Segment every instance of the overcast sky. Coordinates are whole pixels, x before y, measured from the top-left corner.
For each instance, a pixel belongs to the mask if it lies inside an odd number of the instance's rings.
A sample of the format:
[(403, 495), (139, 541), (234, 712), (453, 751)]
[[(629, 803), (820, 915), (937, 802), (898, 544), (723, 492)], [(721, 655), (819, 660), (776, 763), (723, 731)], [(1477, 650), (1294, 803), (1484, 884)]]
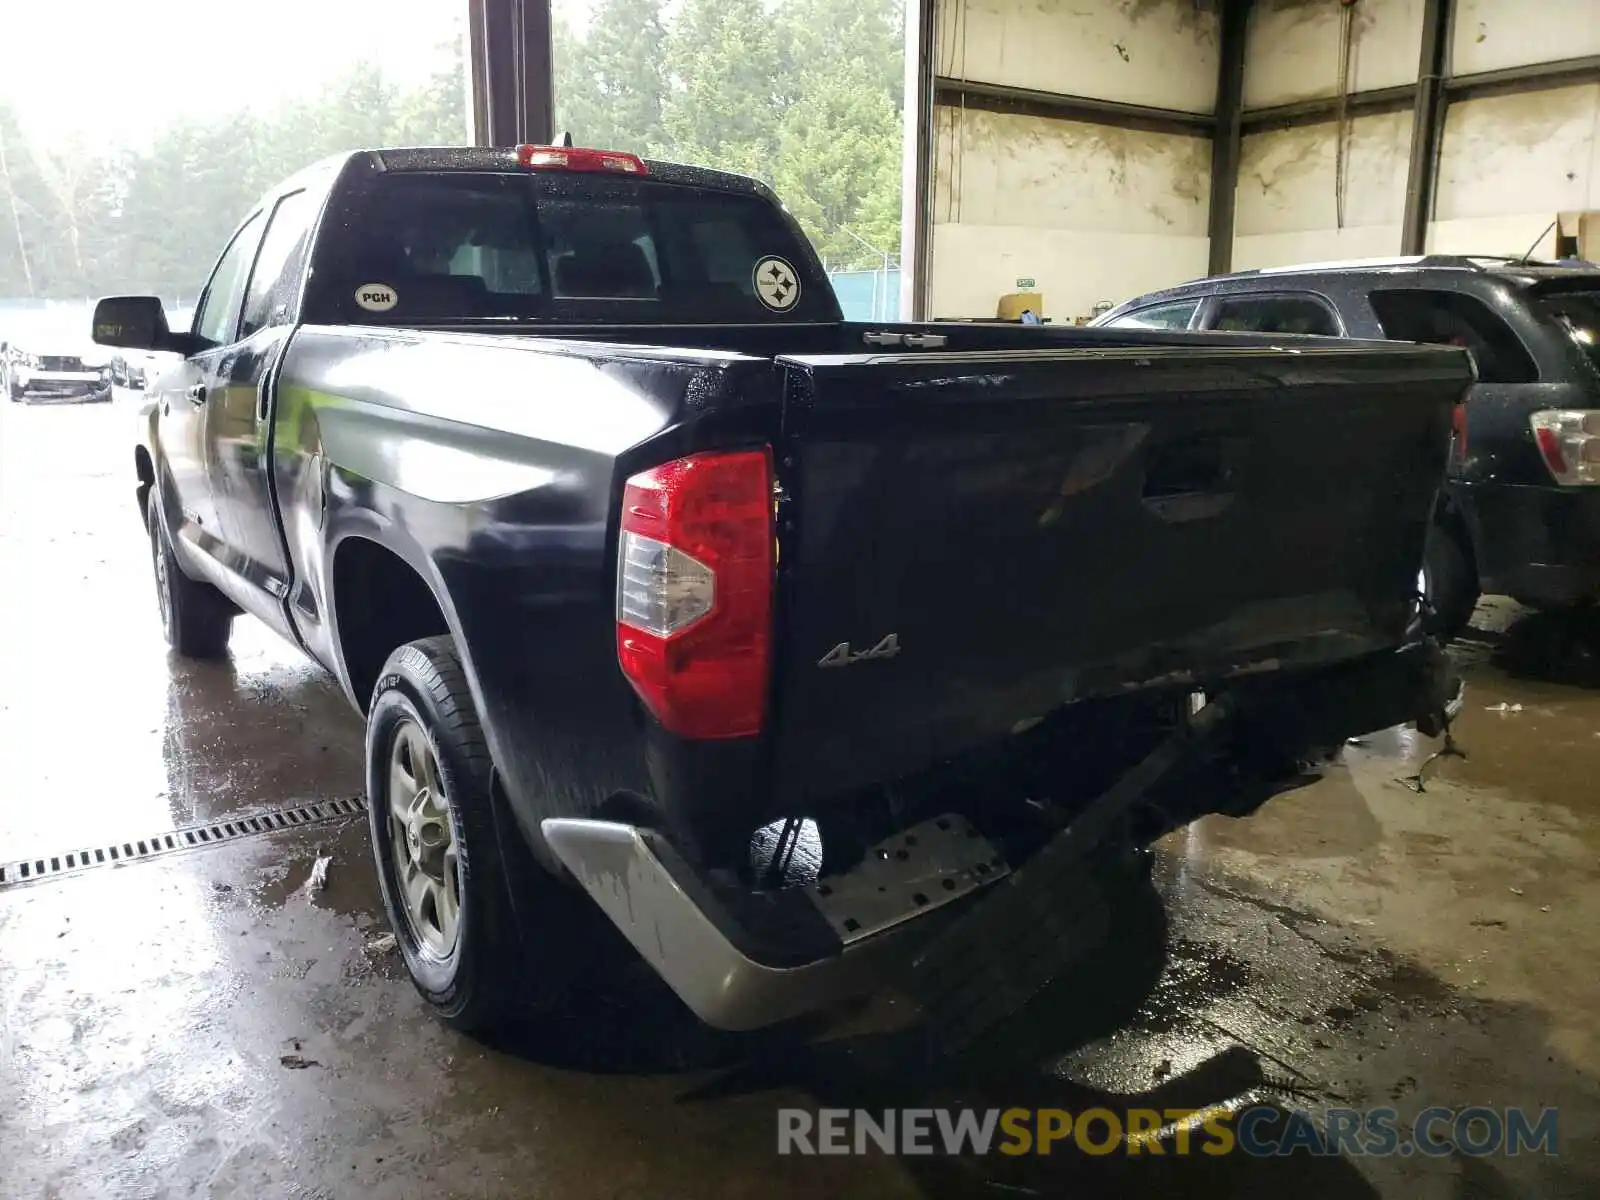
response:
[(115, 0), (0, 0), (0, 98), (12, 104), (31, 133), (48, 136), (71, 132), (143, 143), (161, 126), (186, 113), (198, 116), (246, 106), (265, 107), (317, 90), (359, 58), (376, 60), (399, 79), (423, 78), (440, 62), (438, 45), (464, 27), (466, 0)]

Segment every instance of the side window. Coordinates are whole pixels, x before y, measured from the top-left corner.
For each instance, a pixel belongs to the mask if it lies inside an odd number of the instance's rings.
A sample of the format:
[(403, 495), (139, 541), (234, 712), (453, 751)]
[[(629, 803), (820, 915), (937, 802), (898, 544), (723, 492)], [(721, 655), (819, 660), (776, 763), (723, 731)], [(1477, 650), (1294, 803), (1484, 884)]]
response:
[(1106, 323), (1106, 327), (1176, 330), (1186, 330), (1200, 302), (1196, 299), (1140, 309), (1123, 315)]
[(261, 237), (262, 220), (259, 212), (242, 227), (217, 264), (193, 324), (194, 331), (216, 346), (234, 341), (248, 273)]
[(1539, 373), (1531, 357), (1514, 330), (1483, 301), (1464, 293), (1415, 289), (1372, 291), (1369, 298), (1387, 339), (1459, 346), (1472, 350), (1481, 383), (1524, 383), (1536, 381)]
[(298, 191), (283, 197), (274, 208), (260, 247), (245, 296), (239, 338), (247, 338), (264, 327), (288, 323), (291, 319), (296, 286), (303, 267), (315, 204), (309, 192)]
[(1331, 310), (1322, 300), (1306, 295), (1255, 295), (1219, 298), (1207, 328), (1220, 331), (1241, 331), (1329, 336), (1340, 336), (1340, 328)]

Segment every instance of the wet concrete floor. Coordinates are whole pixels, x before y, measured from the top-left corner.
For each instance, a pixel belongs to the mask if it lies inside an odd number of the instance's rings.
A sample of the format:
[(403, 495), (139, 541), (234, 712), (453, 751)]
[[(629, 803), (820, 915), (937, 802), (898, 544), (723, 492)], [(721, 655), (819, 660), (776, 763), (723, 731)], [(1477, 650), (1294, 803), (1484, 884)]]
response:
[[(601, 998), (492, 1047), (455, 1035), (428, 1018), (380, 936), (385, 931), (359, 817), (0, 890), (0, 1197), (949, 1197), (1020, 1196), (1575, 1197), (1600, 1195), (1600, 981), (1600, 630), (1487, 601), (1460, 655), (1472, 686), (1457, 733), (1470, 758), (1439, 760), (1420, 795), (1400, 782), (1437, 744), (1396, 730), (1351, 747), (1329, 777), (1242, 820), (1210, 818), (1162, 843), (1153, 892), (1123, 907), (1115, 940), (958, 1067), (930, 1067), (905, 1003), (881, 998), (819, 1027), (732, 1038), (700, 1030), (666, 1002), (623, 1013)], [(359, 793), (360, 725), (330, 682), (252, 621), (239, 620), (231, 664), (204, 667), (169, 659), (160, 640), (142, 531), (133, 508), (128, 404), (0, 411), (0, 764), (0, 863), (154, 835), (171, 827)], [(1404, 1121), (1430, 1105), (1559, 1108), (1559, 1155), (1280, 1157), (1084, 1154), (1065, 1146), (1048, 1157), (777, 1157), (779, 1107), (1243, 1107), (1258, 1100), (1283, 1109), (1393, 1106)], [(302, 886), (318, 854), (332, 856), (325, 890)]]

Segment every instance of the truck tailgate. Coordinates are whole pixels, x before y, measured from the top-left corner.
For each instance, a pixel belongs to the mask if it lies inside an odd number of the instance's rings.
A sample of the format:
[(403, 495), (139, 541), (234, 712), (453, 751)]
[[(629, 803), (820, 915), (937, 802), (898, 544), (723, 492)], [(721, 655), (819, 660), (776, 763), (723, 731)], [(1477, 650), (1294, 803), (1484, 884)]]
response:
[(1435, 349), (1341, 344), (1288, 349), (1182, 347), (787, 357), (779, 479), (784, 489), (773, 713), (773, 784), (789, 799), (890, 779), (1001, 735), (1067, 702), (1136, 688), (1200, 684), (1235, 674), (1313, 665), (1397, 645), (1404, 639), (1431, 503), (1445, 467), (1453, 408), (1472, 379), (1467, 356)]

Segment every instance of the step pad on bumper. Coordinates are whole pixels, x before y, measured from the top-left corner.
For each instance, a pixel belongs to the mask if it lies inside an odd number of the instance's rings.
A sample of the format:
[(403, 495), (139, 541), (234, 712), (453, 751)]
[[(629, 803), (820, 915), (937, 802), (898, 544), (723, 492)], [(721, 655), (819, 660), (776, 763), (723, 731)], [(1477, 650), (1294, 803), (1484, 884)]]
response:
[(964, 816), (947, 813), (913, 826), (871, 847), (858, 865), (836, 876), (821, 879), (808, 889), (814, 902), (847, 947), (952, 902), (1006, 876), (1010, 869), (1001, 855)]
[(896, 929), (1005, 877), (1009, 870), (997, 850), (960, 816), (948, 814), (909, 828), (872, 848), (858, 866), (806, 888), (799, 904), (810, 903), (838, 936), (833, 952), (812, 961), (780, 965), (761, 961), (750, 949), (733, 908), (720, 902), (715, 888), (684, 860), (667, 838), (655, 831), (621, 823), (552, 817), (542, 822), (543, 834), (554, 852), (638, 951), (693, 1012), (713, 1028), (743, 1031), (770, 1025), (869, 990), (881, 982), (883, 961), (898, 941)]

